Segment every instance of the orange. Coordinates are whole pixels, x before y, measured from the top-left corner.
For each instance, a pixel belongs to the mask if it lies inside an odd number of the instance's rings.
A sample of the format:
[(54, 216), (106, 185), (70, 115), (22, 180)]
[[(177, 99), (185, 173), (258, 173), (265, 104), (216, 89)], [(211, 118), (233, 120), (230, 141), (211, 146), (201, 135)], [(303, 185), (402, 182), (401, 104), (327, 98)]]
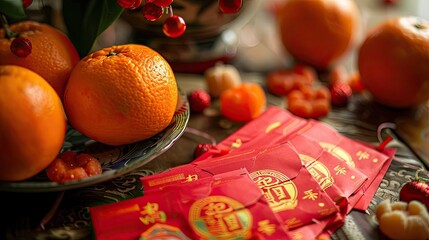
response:
[(280, 39), (287, 52), (298, 61), (311, 65), (316, 68), (321, 69), (329, 68), (334, 62), (343, 57), (353, 44), (357, 36), (360, 16), (359, 10), (354, 0), (287, 0), (279, 7), (278, 16), (278, 23)]
[(429, 98), (429, 23), (421, 19), (414, 17), (395, 17), (382, 22), (367, 33), (363, 42), (358, 51), (358, 67), (361, 80), (366, 89), (371, 93), (375, 100), (385, 105), (396, 108), (405, 108), (414, 107), (426, 102)]
[(221, 94), (220, 99), (220, 107), (222, 115), (227, 118), (234, 121), (241, 122), (249, 121), (256, 118), (261, 115), (264, 111), (266, 107), (266, 96), (263, 89), (259, 84), (255, 83), (245, 82), (236, 87), (228, 89)]
[(70, 124), (78, 131), (95, 140), (108, 145), (121, 145), (131, 143), (149, 138), (160, 132), (170, 124), (176, 108), (178, 93), (177, 83), (173, 72), (167, 61), (158, 53), (147, 46), (132, 44), (127, 44), (102, 49), (83, 58), (75, 67), (71, 74), (64, 97), (64, 105)]
[(4, 29), (0, 29), (0, 65), (18, 65), (29, 69), (37, 73), (50, 83), (60, 97), (62, 99), (70, 73), (79, 60), (79, 56), (76, 49), (66, 35), (59, 30), (49, 25), (40, 23), (33, 21), (25, 21), (10, 25), (10, 29), (21, 37), (27, 38), (32, 43), (32, 51), (30, 55), (26, 57), (19, 57), (14, 55), (10, 49), (11, 42), (16, 38), (8, 38)]
[(19, 181), (32, 177), (44, 169), (55, 159), (63, 144), (66, 130), (66, 121), (61, 101), (52, 87), (39, 75), (28, 69), (22, 67), (10, 65), (0, 66), (0, 87), (1, 91), (0, 98), (0, 180), (5, 181)]

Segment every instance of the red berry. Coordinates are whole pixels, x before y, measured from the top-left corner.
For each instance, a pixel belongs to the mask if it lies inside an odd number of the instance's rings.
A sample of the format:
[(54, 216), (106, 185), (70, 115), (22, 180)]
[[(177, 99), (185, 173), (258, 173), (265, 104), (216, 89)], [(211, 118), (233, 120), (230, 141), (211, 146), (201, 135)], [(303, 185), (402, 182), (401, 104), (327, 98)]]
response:
[(22, 37), (16, 37), (12, 42), (10, 46), (10, 49), (13, 54), (19, 57), (26, 57), (31, 54), (32, 48), (32, 44), (30, 40), (26, 38)]
[(384, 3), (389, 4), (393, 4), (397, 2), (397, 0), (383, 0)]
[(171, 5), (173, 1), (174, 0), (154, 0), (150, 1), (152, 2), (158, 6), (163, 7), (167, 7)]
[(198, 144), (194, 151), (193, 158), (196, 159), (202, 155), (206, 152), (210, 150), (213, 146), (212, 144)]
[(421, 202), (426, 205), (426, 206), (429, 210), (429, 186), (426, 182), (419, 180), (414, 180), (412, 181), (407, 183), (401, 188), (400, 192), (399, 197), (401, 201), (409, 202), (413, 200), (417, 200)]
[(117, 3), (123, 8), (133, 10), (140, 6), (142, 2), (142, 0), (116, 0)]
[(352, 95), (352, 90), (350, 86), (346, 83), (339, 82), (335, 82), (331, 87), (330, 89), (331, 95), (331, 101), (332, 105), (339, 107), (342, 107), (347, 105), (349, 100)]
[(32, 4), (33, 0), (22, 0), (23, 6), (25, 8), (27, 8)]
[(160, 19), (162, 17), (164, 10), (163, 8), (151, 2), (148, 2), (144, 4), (141, 11), (142, 11), (143, 16), (149, 21), (156, 21)]
[(211, 105), (211, 98), (209, 94), (206, 91), (202, 90), (196, 90), (194, 91), (188, 95), (188, 101), (190, 105), (190, 109), (192, 112), (199, 113), (203, 112), (203, 111)]
[(175, 38), (180, 36), (185, 32), (186, 28), (186, 24), (183, 18), (179, 16), (175, 15), (168, 17), (165, 21), (163, 25), (163, 31), (166, 36), (173, 38)]
[(242, 0), (218, 0), (219, 8), (223, 13), (231, 14), (236, 13), (241, 9), (243, 2)]

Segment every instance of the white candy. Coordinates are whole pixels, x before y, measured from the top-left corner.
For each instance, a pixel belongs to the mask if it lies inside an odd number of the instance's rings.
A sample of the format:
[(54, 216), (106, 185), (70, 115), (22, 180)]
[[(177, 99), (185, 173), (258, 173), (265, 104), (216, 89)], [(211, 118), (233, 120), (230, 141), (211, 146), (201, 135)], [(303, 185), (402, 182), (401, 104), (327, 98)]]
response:
[(239, 71), (232, 65), (220, 63), (206, 70), (204, 74), (208, 91), (212, 97), (219, 97), (224, 91), (237, 86), (241, 84), (241, 77)]

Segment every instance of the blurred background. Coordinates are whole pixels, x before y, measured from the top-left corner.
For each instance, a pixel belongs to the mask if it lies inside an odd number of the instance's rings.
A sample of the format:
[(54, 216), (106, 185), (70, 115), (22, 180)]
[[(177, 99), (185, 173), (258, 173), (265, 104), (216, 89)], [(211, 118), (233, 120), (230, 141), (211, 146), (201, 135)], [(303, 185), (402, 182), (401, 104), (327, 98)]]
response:
[[(257, 72), (266, 72), (291, 64), (291, 59), (280, 43), (276, 18), (278, 7), (284, 0), (244, 0), (243, 7), (238, 14), (226, 15), (219, 15), (218, 10), (217, 0), (194, 1), (190, 0), (174, 0), (173, 5), (174, 13), (184, 18), (187, 24), (187, 29), (184, 35), (175, 39), (165, 37), (162, 33), (162, 19), (156, 22), (149, 22), (143, 18), (140, 9), (124, 11), (119, 19), (100, 35), (94, 46), (93, 51), (116, 44), (120, 44), (133, 42), (147, 45), (158, 51), (169, 61), (176, 72), (189, 73), (202, 73), (209, 67), (220, 61), (232, 63), (242, 71)], [(356, 0), (361, 12), (360, 40), (367, 30), (384, 19), (395, 16), (419, 16), (429, 21), (429, 0), (396, 0), (393, 4), (386, 0)], [(66, 32), (61, 12), (62, 1), (52, 0), (36, 1), (28, 8), (29, 17), (48, 22)], [(354, 52), (350, 51), (342, 60), (344, 66), (352, 71), (355, 67), (355, 62)]]

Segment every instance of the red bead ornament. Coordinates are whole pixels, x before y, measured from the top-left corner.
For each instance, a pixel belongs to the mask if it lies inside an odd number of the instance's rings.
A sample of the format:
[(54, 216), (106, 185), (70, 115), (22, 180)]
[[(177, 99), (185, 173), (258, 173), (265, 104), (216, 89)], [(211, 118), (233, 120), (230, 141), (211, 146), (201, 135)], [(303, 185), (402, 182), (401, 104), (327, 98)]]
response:
[(165, 35), (171, 38), (175, 38), (179, 37), (185, 32), (186, 28), (186, 24), (183, 18), (179, 16), (175, 15), (168, 17), (165, 21), (163, 25), (163, 31)]
[(336, 82), (330, 87), (331, 97), (331, 101), (332, 105), (339, 107), (342, 107), (347, 106), (348, 102), (352, 95), (352, 90), (350, 86), (346, 83), (340, 82)]
[(32, 4), (33, 0), (22, 0), (23, 6), (25, 8), (27, 8)]
[(199, 157), (205, 153), (206, 152), (210, 150), (213, 146), (212, 144), (198, 144), (194, 151), (193, 156), (194, 160), (195, 159)]
[(243, 2), (242, 0), (218, 0), (219, 8), (223, 13), (230, 14), (236, 13), (241, 9)]
[(198, 113), (199, 113), (203, 112), (206, 108), (210, 107), (211, 103), (211, 98), (209, 94), (205, 91), (201, 89), (199, 89), (192, 92), (187, 96), (190, 107), (191, 112)]
[(155, 21), (159, 20), (162, 16), (164, 12), (164, 8), (157, 5), (151, 2), (146, 2), (143, 6), (141, 11), (142, 11), (143, 16), (149, 21)]
[(31, 54), (32, 50), (32, 44), (30, 40), (26, 38), (22, 37), (16, 37), (12, 42), (10, 46), (10, 49), (13, 54), (19, 57), (26, 57)]
[(384, 0), (382, 1), (386, 4), (394, 4), (398, 1), (396, 0)]
[(173, 1), (174, 0), (154, 0), (150, 1), (152, 2), (158, 6), (163, 7), (167, 7), (171, 5)]
[(409, 202), (413, 200), (417, 200), (424, 204), (429, 210), (429, 184), (423, 180), (418, 176), (420, 172), (424, 171), (424, 169), (420, 169), (416, 172), (416, 176), (415, 179), (403, 185), (400, 191), (399, 195), (399, 199), (402, 201)]
[(133, 10), (140, 6), (142, 2), (142, 0), (116, 0), (117, 3), (123, 8)]

